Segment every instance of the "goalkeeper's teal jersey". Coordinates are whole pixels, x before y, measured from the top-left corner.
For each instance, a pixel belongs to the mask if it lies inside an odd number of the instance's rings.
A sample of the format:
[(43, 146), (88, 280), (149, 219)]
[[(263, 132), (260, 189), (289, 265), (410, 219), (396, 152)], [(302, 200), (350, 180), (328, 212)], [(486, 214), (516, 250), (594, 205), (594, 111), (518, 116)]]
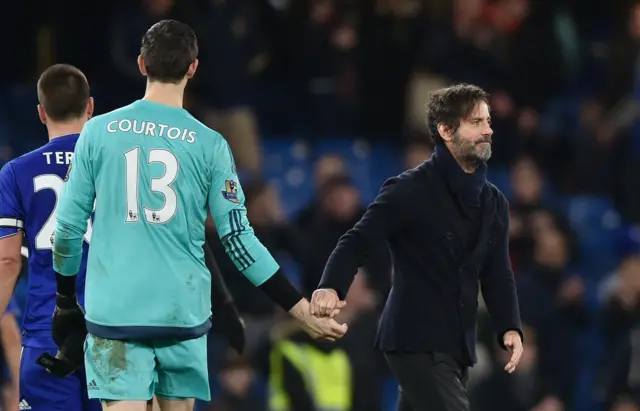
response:
[(247, 220), (244, 199), (229, 146), (221, 135), (200, 123), (185, 110), (143, 100), (139, 100), (130, 105), (90, 120), (85, 126), (77, 143), (73, 160), (59, 200), (53, 254), (55, 270), (64, 275), (76, 275), (81, 260), (83, 236), (87, 228), (87, 221), (95, 207), (92, 236), (87, 266), (85, 303), (88, 332), (100, 337), (118, 339), (170, 338), (182, 339), (195, 338), (207, 332), (211, 325), (210, 274), (204, 263), (205, 220), (209, 208), (226, 251), (241, 272), (256, 285), (260, 285), (277, 271), (278, 265), (255, 236)]

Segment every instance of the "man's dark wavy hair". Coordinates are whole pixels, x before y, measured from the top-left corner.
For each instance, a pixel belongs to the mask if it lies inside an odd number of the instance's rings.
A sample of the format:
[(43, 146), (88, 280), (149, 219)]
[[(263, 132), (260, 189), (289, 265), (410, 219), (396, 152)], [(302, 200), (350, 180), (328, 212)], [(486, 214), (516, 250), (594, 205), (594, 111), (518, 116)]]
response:
[(426, 119), (432, 141), (436, 144), (443, 144), (444, 142), (437, 129), (438, 124), (443, 124), (453, 132), (457, 131), (461, 120), (469, 117), (479, 102), (489, 103), (489, 94), (478, 86), (462, 83), (438, 90), (432, 93), (427, 104)]

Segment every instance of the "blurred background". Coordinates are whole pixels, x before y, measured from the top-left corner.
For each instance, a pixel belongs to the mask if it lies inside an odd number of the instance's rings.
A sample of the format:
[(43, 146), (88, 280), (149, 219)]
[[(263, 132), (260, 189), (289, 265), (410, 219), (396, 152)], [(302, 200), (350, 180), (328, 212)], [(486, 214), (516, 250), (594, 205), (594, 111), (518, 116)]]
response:
[[(197, 32), (201, 49), (199, 73), (188, 89), (187, 108), (209, 126), (221, 132), (230, 142), (240, 171), (249, 217), (258, 237), (277, 258), (287, 274), (308, 296), (317, 284), (325, 262), (340, 236), (356, 222), (385, 179), (420, 163), (431, 156), (432, 147), (425, 130), (424, 107), (430, 91), (457, 82), (472, 82), (490, 91), (495, 133), (489, 179), (506, 193), (511, 205), (511, 253), (526, 331), (526, 352), (515, 375), (503, 372), (506, 354), (497, 349), (490, 319), (481, 311), (477, 365), (473, 368), (469, 391), (474, 411), (640, 410), (640, 232), (634, 225), (640, 223), (640, 141), (638, 63), (640, 39), (640, 3), (624, 0), (247, 0), (8, 1), (0, 31), (6, 61), (0, 67), (0, 164), (46, 143), (46, 132), (36, 116), (36, 79), (48, 65), (61, 62), (74, 64), (88, 75), (98, 115), (143, 96), (145, 82), (135, 66), (141, 36), (152, 23), (171, 16), (191, 24)], [(350, 324), (349, 334), (336, 345), (309, 341), (275, 306), (236, 271), (213, 232), (208, 233), (236, 301), (247, 322), (248, 350), (243, 357), (234, 356), (212, 329), (209, 354), (213, 402), (197, 406), (203, 411), (391, 411), (398, 391), (379, 353), (372, 348), (378, 316), (391, 284), (388, 250), (382, 249), (363, 267), (350, 291), (342, 319)], [(16, 297), (21, 302), (28, 272), (24, 273)]]

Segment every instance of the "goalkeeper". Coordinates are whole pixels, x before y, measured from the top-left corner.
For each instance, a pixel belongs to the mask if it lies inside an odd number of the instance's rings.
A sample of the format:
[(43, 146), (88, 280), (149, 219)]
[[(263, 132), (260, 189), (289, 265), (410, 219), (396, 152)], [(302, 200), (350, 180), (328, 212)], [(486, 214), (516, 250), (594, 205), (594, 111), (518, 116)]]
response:
[[(211, 278), (206, 266), (203, 249), (206, 215), (210, 211), (227, 252), (238, 268), (247, 278), (299, 321), (305, 330), (314, 337), (334, 340), (343, 336), (347, 329), (330, 318), (317, 318), (309, 314), (309, 304), (282, 274), (276, 262), (255, 236), (247, 220), (243, 194), (228, 144), (221, 135), (203, 125), (183, 109), (184, 87), (196, 72), (198, 48), (194, 32), (186, 24), (164, 19), (152, 26), (143, 37), (138, 63), (141, 73), (147, 77), (147, 90), (142, 100), (87, 121), (79, 138), (68, 177), (59, 200), (53, 255), (58, 294), (52, 329), (54, 341), (68, 350), (82, 350), (82, 341), (87, 330), (84, 359), (89, 397), (103, 400), (103, 409), (117, 411), (144, 411), (148, 400), (155, 394), (162, 411), (191, 410), (194, 398), (210, 400), (206, 335), (211, 326)], [(75, 301), (75, 280), (82, 254), (82, 239), (95, 202), (93, 233), (86, 274), (86, 318)]]

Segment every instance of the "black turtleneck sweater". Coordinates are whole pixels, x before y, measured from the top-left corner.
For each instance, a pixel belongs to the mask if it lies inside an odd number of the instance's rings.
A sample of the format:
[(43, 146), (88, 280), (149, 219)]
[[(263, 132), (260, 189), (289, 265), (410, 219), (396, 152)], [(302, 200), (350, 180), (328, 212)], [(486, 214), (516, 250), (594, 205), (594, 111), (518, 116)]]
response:
[(486, 164), (482, 163), (474, 173), (464, 172), (447, 148), (439, 145), (431, 159), (416, 167), (386, 181), (376, 199), (359, 222), (341, 238), (327, 263), (319, 287), (335, 289), (341, 298), (345, 296), (358, 269), (381, 243), (387, 243), (392, 254), (393, 268), (392, 288), (381, 319), (376, 344), (382, 351), (419, 352), (433, 351), (453, 355), (461, 364), (470, 365), (475, 362), (476, 318), (480, 287), (501, 343), (506, 330), (521, 330), (520, 317), (514, 280), (508, 253), (508, 204), (503, 194), (494, 186), (486, 181)]

